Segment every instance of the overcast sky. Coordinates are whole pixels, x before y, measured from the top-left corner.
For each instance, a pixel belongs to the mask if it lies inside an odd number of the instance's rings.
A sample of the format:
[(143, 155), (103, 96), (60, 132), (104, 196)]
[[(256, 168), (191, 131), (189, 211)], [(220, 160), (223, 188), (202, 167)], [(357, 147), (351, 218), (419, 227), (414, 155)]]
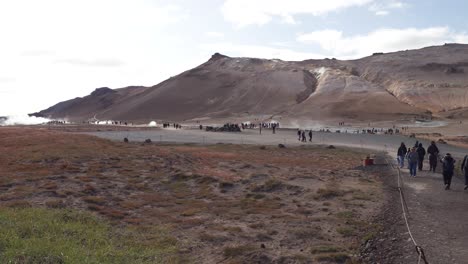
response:
[(204, 62), (216, 51), (231, 56), (241, 56), (295, 60), (330, 57), (342, 59), (360, 58), (375, 52), (385, 52), (439, 45), (449, 42), (468, 43), (468, 1), (454, 0), (439, 1), (427, 0), (203, 0), (0, 0), (0, 115), (29, 113), (41, 110), (61, 101), (88, 94), (98, 87), (118, 88), (133, 85), (150, 86)]

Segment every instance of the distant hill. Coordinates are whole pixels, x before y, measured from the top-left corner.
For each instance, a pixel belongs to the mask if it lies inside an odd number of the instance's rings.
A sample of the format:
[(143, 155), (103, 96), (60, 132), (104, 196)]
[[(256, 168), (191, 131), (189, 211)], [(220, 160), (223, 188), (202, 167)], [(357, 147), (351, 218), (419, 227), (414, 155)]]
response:
[(88, 120), (92, 118), (135, 121), (162, 120), (181, 121), (195, 119), (263, 118), (268, 117), (289, 119), (336, 120), (346, 119), (352, 121), (410, 119), (430, 115), (453, 118), (466, 118), (468, 111), (468, 45), (458, 44), (447, 44), (427, 48), (389, 53), (376, 53), (371, 56), (356, 60), (343, 61), (334, 59), (308, 60), (297, 62), (248, 58), (233, 58), (216, 53), (205, 63), (151, 87), (128, 87), (114, 90), (107, 88), (99, 88), (87, 96), (62, 102), (32, 115), (41, 117), (62, 118), (78, 121)]

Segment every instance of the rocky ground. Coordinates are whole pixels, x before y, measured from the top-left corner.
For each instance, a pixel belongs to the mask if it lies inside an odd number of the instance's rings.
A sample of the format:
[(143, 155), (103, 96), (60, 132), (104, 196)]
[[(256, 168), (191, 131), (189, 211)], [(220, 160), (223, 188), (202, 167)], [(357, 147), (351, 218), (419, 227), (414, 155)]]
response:
[(171, 230), (170, 234), (177, 239), (180, 258), (187, 262), (208, 263), (359, 263), (361, 246), (374, 239), (384, 225), (372, 219), (378, 216), (387, 197), (382, 190), (382, 169), (368, 170), (360, 166), (365, 153), (345, 148), (331, 149), (319, 146), (289, 147), (217, 144), (206, 146), (187, 144), (152, 144), (113, 142), (86, 135), (79, 135), (41, 129), (13, 128), (1, 128), (0, 133), (0, 189), (0, 205), (4, 207), (27, 207), (66, 208), (89, 211), (111, 221), (117, 226), (165, 226)]

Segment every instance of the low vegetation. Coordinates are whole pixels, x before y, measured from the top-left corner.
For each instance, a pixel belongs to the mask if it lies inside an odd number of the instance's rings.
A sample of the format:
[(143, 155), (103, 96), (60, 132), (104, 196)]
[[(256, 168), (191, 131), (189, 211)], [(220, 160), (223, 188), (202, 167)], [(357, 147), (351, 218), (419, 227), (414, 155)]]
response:
[(113, 142), (83, 135), (36, 129), (0, 128), (0, 254), (2, 263), (200, 263), (208, 262), (253, 263), (273, 261), (287, 263), (351, 263), (363, 239), (371, 236), (369, 219), (378, 211), (382, 201), (374, 198), (381, 188), (377, 175), (360, 168), (362, 153), (347, 149), (326, 149), (320, 146), (282, 149), (270, 147), (261, 150), (258, 146), (222, 145), (199, 146), (193, 145), (145, 144)]
[(89, 213), (60, 209), (24, 208), (1, 208), (0, 213), (0, 243), (1, 247), (0, 258), (0, 263), (165, 263), (176, 262), (177, 241), (169, 236), (165, 229), (152, 229), (150, 235), (142, 230), (134, 229), (115, 228), (108, 222)]

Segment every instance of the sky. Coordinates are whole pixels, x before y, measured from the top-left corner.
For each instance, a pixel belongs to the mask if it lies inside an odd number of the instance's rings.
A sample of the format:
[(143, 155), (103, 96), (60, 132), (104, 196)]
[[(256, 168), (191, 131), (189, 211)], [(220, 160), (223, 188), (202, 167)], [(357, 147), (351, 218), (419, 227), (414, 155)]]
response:
[(87, 95), (95, 89), (101, 87), (119, 88), (134, 85), (151, 86), (205, 62), (216, 52), (235, 57), (252, 57), (288, 60), (299, 60), (328, 58), (353, 59), (367, 56), (375, 52), (386, 52), (419, 48), (447, 43), (468, 43), (468, 19), (465, 13), (468, 8), (468, 1), (454, 0), (439, 1), (425, 0), (216, 0), (0, 0), (0, 116), (37, 112), (62, 101)]

